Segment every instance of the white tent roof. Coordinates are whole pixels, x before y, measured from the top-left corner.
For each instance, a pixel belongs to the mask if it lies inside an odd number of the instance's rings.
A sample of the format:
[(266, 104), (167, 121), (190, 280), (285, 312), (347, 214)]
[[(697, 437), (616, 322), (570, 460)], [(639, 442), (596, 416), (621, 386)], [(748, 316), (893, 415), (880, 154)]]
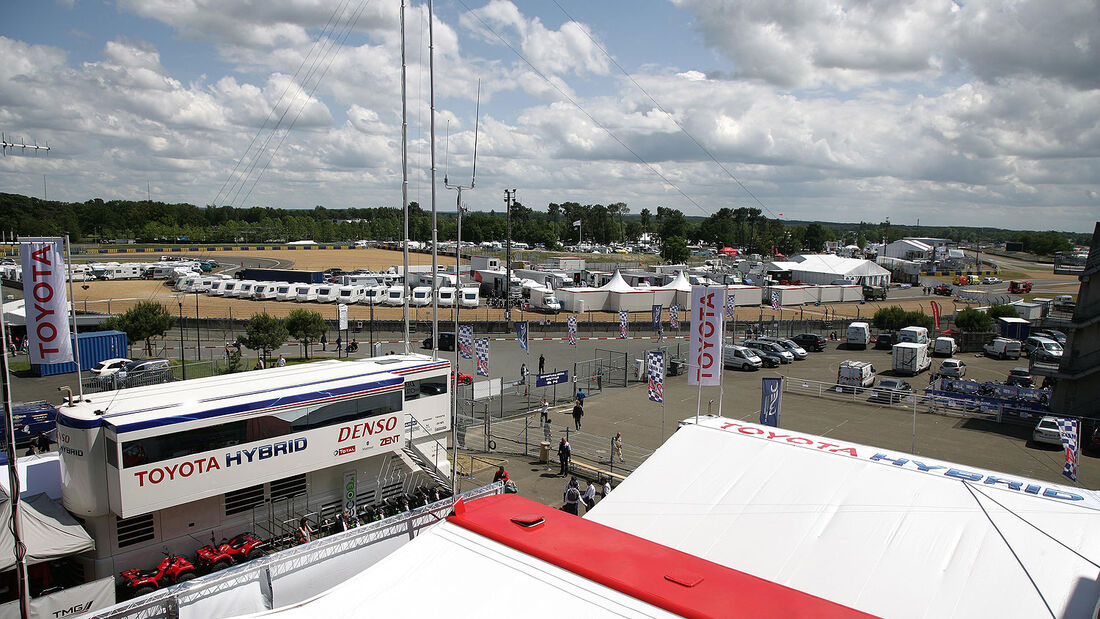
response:
[(634, 292), (635, 288), (631, 286), (625, 281), (620, 272), (617, 269), (610, 280), (605, 285), (600, 287), (599, 290), (614, 292)]
[(813, 272), (835, 274), (845, 276), (872, 276), (887, 275), (891, 272), (871, 261), (855, 258), (847, 258), (829, 254), (807, 254), (793, 257), (791, 261), (782, 261), (769, 263), (769, 270), (783, 270)]
[(673, 280), (664, 286), (660, 287), (663, 289), (670, 289), (683, 292), (690, 292), (692, 286), (683, 271), (679, 271)]
[(826, 438), (714, 417), (680, 429), (635, 472), (585, 517), (681, 551), (863, 611), (885, 617), (1048, 616), (1047, 604), (1056, 616), (1095, 616), (1099, 591), (1096, 562), (1100, 562), (1100, 502), (1089, 492)]

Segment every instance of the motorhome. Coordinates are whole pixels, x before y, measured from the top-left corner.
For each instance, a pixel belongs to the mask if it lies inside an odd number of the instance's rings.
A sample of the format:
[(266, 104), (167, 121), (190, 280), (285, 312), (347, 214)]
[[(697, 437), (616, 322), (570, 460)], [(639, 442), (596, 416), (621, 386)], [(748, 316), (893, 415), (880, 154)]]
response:
[(275, 299), (278, 301), (289, 301), (296, 300), (297, 294), (296, 285), (286, 282), (278, 282), (275, 286)]
[(898, 341), (929, 345), (930, 341), (927, 328), (915, 326), (911, 326), (903, 328), (898, 331)]
[(137, 263), (103, 263), (92, 265), (92, 272), (95, 278), (105, 280), (140, 279), (145, 271), (145, 265)]
[(406, 302), (406, 290), (403, 285), (391, 286), (386, 291), (386, 295), (384, 299), (384, 304), (388, 306), (403, 306)]
[(339, 286), (323, 284), (317, 287), (316, 301), (319, 303), (330, 303), (336, 301), (339, 296)]
[(846, 341), (848, 348), (853, 348), (866, 349), (871, 340), (870, 325), (865, 322), (853, 322), (849, 324), (846, 334)]
[(253, 286), (252, 293), (252, 298), (256, 300), (275, 300), (277, 296), (276, 284), (269, 282), (259, 282)]
[(927, 344), (915, 342), (901, 342), (893, 346), (892, 353), (892, 370), (897, 375), (915, 375), (929, 368), (931, 361)]
[(361, 302), (365, 296), (365, 288), (361, 285), (346, 285), (338, 287), (338, 291), (337, 303), (352, 304)]
[(553, 290), (540, 286), (528, 287), (524, 286), (523, 295), (528, 298), (531, 310), (547, 313), (557, 313), (561, 311), (561, 304), (556, 298)]
[(414, 287), (410, 297), (410, 306), (419, 307), (430, 305), (432, 298), (432, 289), (426, 286)]
[(455, 298), (456, 288), (452, 287), (441, 287), (437, 292), (437, 302), (440, 307), (453, 307), (455, 304)]
[[(126, 389), (104, 398), (61, 406), (57, 417), (62, 502), (95, 540), (95, 549), (74, 557), (86, 581), (113, 576), (125, 569), (157, 565), (165, 549), (188, 556), (212, 538), (225, 538), (250, 530), (267, 539), (290, 534), (304, 515), (316, 520), (335, 517), (349, 500), (355, 507), (369, 505), (431, 481), (401, 449), (414, 450), (431, 463), (440, 439), (449, 433), (449, 361), (412, 353), (346, 362), (330, 361)], [(450, 469), (444, 456), (434, 473), (448, 476)]]
[(295, 300), (298, 302), (313, 302), (317, 300), (317, 295), (318, 289), (322, 286), (313, 284), (300, 284), (295, 287)]
[(479, 288), (467, 287), (460, 289), (459, 300), (459, 306), (462, 308), (467, 309), (478, 308), (480, 301)]

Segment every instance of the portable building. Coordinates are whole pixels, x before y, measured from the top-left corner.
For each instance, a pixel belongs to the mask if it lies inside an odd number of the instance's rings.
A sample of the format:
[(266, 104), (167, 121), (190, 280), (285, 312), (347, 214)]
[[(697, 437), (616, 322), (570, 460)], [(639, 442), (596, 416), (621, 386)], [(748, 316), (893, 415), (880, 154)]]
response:
[(1015, 317), (997, 317), (996, 323), (1002, 337), (1012, 339), (1023, 341), (1029, 336), (1030, 328), (1030, 323), (1026, 319)]

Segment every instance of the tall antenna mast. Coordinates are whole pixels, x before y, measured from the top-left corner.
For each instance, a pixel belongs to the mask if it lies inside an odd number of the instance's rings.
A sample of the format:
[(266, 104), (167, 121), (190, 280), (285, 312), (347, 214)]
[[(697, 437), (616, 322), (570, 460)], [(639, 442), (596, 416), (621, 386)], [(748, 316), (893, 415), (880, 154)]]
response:
[(401, 148), (402, 170), (402, 198), (404, 221), (403, 261), (402, 282), (402, 296), (404, 339), (404, 354), (408, 355), (410, 351), (410, 332), (408, 299), (407, 295), (408, 285), (409, 257), (409, 213), (408, 190), (408, 155), (407, 132), (407, 95), (406, 80), (407, 68), (406, 61), (405, 0), (402, 0), (400, 10), (401, 34), (401, 82), (402, 116), (402, 144)]
[[(463, 208), (462, 201), (462, 190), (467, 189), (472, 190), (475, 186), (477, 138), (479, 126), (480, 80), (478, 80), (477, 102), (475, 116), (475, 134), (471, 184), (465, 187), (458, 184), (454, 185), (449, 184), (445, 173), (444, 188), (457, 190), (456, 210), (457, 214), (457, 224), (455, 250), (456, 265), (455, 270), (455, 288), (453, 309), (454, 323), (454, 330), (456, 341), (454, 366), (453, 370), (457, 378), (460, 359), (461, 348), (458, 344), (459, 330), (459, 315), (461, 303), (461, 237)], [(458, 399), (457, 390), (452, 387), (452, 444), (454, 451), (452, 462), (457, 464), (457, 451)], [(457, 496), (457, 485), (456, 468), (452, 465), (452, 496)], [(448, 141), (448, 161), (449, 159), (449, 139)], [(457, 379), (453, 385), (457, 386)]]
[(436, 288), (436, 279), (438, 272), (438, 237), (436, 191), (435, 117), (436, 113), (434, 98), (434, 0), (429, 0), (428, 6), (429, 26), (429, 82), (430, 104), (430, 147), (431, 181), (432, 233), (432, 332), (433, 342), (432, 353), (433, 359), (437, 359), (440, 339), (438, 329), (438, 296)]
[(45, 146), (39, 146), (36, 141), (32, 145), (27, 145), (21, 138), (18, 143), (14, 142), (9, 142), (5, 134), (0, 133), (0, 149), (5, 157), (10, 149), (14, 155), (16, 153), (16, 149), (20, 149), (20, 154), (25, 154), (27, 149), (31, 149), (36, 155), (38, 151), (44, 151), (47, 155), (51, 149), (47, 142)]

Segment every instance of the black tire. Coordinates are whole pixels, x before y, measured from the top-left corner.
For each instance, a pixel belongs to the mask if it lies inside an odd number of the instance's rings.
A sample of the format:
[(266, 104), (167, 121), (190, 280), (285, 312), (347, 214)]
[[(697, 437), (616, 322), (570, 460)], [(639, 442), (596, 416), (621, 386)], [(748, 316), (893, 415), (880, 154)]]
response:
[(232, 566), (228, 560), (220, 560), (211, 565), (211, 572), (216, 572), (224, 570)]
[(196, 573), (193, 571), (188, 571), (179, 575), (176, 581), (178, 583), (189, 581), (197, 577)]
[(265, 550), (261, 548), (254, 548), (245, 555), (245, 561), (251, 561), (266, 555), (267, 554)]
[(139, 587), (138, 587), (133, 590), (131, 598), (136, 598), (144, 596), (149, 594), (157, 590), (157, 588), (153, 586), (149, 585), (144, 585)]
[(495, 450), (497, 446), (495, 441), (491, 439), (489, 441), (489, 446), (490, 450)]

